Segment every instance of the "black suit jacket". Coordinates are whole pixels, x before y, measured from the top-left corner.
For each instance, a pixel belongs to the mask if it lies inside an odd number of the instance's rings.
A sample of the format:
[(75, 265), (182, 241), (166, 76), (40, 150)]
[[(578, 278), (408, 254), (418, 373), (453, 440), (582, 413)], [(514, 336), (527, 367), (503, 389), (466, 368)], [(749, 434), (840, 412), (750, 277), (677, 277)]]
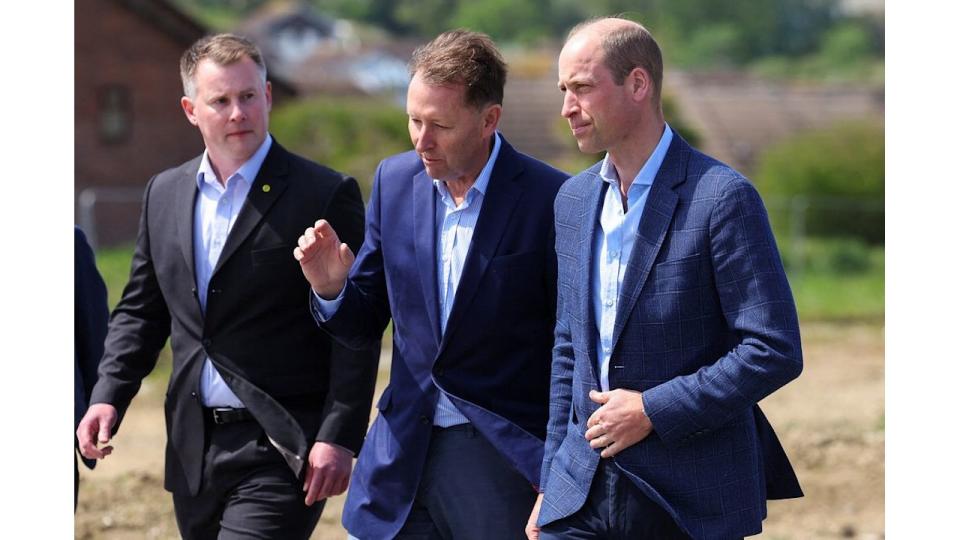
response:
[[(76, 429), (88, 406), (88, 398), (97, 380), (97, 369), (103, 353), (103, 346), (107, 328), (108, 312), (106, 287), (96, 267), (94, 255), (82, 231), (75, 227), (75, 314), (74, 318), (75, 326), (74, 338), (75, 342), (75, 372), (74, 377), (75, 395), (75, 418), (74, 429)], [(94, 468), (96, 460), (80, 457), (88, 468)]]
[(358, 453), (368, 421), (379, 350), (378, 346), (355, 352), (342, 348), (317, 329), (308, 310), (309, 287), (292, 253), (303, 230), (320, 218), (326, 218), (352, 248), (360, 246), (363, 236), (364, 208), (356, 180), (289, 153), (274, 141), (228, 238), (210, 280), (205, 315), (201, 310), (194, 273), (193, 228), (199, 158), (153, 177), (146, 188), (130, 280), (112, 316), (98, 382), (91, 397), (91, 403), (104, 402), (116, 406), (121, 416), (139, 388), (141, 379), (151, 371), (169, 335), (173, 352), (173, 366), (165, 403), (167, 438), (165, 488), (171, 491), (198, 493), (204, 446), (204, 425), (199, 390), (201, 367), (208, 354), (220, 375), (249, 409), (296, 475), (300, 475), (313, 440), (332, 442)]

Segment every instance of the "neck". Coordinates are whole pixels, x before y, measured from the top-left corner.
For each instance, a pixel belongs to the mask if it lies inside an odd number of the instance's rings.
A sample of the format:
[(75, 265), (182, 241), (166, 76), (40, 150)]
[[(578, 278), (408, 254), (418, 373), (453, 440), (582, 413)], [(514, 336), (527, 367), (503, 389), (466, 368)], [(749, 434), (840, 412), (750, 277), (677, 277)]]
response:
[(640, 130), (632, 132), (631, 136), (615, 148), (608, 150), (609, 157), (617, 172), (620, 182), (621, 195), (624, 201), (632, 183), (659, 143), (665, 128), (665, 123), (661, 115), (655, 122), (651, 122), (646, 127), (642, 121)]
[(470, 189), (475, 183), (490, 157), (494, 140), (492, 138), (482, 147), (486, 149), (481, 155), (477, 156), (473, 165), (468, 173), (455, 179), (445, 181), (447, 189), (457, 205), (462, 203)]

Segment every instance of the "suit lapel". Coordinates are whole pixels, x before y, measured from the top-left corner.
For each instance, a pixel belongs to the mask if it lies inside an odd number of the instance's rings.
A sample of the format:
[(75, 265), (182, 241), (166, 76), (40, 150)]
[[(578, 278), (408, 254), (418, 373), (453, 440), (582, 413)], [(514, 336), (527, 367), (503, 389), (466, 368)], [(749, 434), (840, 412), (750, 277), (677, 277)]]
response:
[(266, 157), (254, 181), (238, 216), (226, 240), (224, 247), (213, 271), (214, 276), (260, 222), (272, 206), (287, 188), (287, 152), (274, 140)]
[(603, 197), (607, 184), (600, 179), (597, 174), (600, 168), (599, 163), (584, 173), (589, 177), (583, 194), (580, 221), (584, 225), (580, 227), (579, 250), (579, 260), (584, 262), (577, 274), (577, 288), (581, 292), (580, 297), (581, 301), (578, 307), (578, 316), (590, 331), (583, 333), (587, 337), (585, 345), (595, 385), (599, 389), (598, 356), (596, 338), (596, 329), (593, 306), (594, 287), (592, 282), (594, 258), (594, 241), (599, 223), (599, 216), (602, 207)]
[(618, 300), (618, 308), (615, 321), (612, 344), (615, 349), (629, 315), (633, 309), (642, 290), (671, 223), (679, 198), (673, 187), (685, 180), (685, 169), (689, 148), (679, 136), (674, 132), (673, 140), (661, 166), (651, 187), (638, 228), (634, 246), (629, 260)]
[[(197, 181), (197, 173), (202, 159), (202, 155), (185, 167), (184, 176), (177, 188), (174, 208), (177, 213), (177, 239), (189, 271), (190, 278), (194, 285), (194, 291), (196, 291), (196, 278), (194, 254), (194, 218), (196, 199), (198, 194)], [(199, 299), (197, 305), (199, 309)]]
[(469, 306), (505, 232), (511, 216), (520, 200), (523, 187), (516, 179), (522, 171), (522, 166), (515, 151), (509, 145), (506, 140), (502, 140), (499, 155), (494, 165), (465, 261), (463, 270), (440, 347), (441, 352)]
[(413, 211), (414, 243), (419, 277), (431, 326), (431, 330), (436, 344), (440, 344), (440, 332), (437, 271), (436, 264), (436, 204), (435, 187), (431, 179), (424, 170), (413, 177)]

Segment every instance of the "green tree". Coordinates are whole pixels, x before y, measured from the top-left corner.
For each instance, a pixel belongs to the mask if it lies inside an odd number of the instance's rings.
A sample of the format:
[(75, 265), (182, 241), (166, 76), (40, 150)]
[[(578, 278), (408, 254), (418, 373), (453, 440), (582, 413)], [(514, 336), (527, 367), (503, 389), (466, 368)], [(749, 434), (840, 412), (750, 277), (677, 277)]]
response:
[[(884, 164), (885, 148), (883, 128), (881, 124), (865, 122), (848, 122), (823, 130), (803, 133), (774, 145), (760, 157), (756, 175), (758, 186), (765, 196), (777, 200), (786, 200), (801, 196), (810, 203), (806, 219), (807, 233), (813, 236), (834, 237), (855, 237), (873, 243), (882, 243), (884, 239), (884, 216), (883, 209), (885, 174)], [(782, 212), (770, 212), (776, 228), (783, 230), (787, 225), (788, 216)]]

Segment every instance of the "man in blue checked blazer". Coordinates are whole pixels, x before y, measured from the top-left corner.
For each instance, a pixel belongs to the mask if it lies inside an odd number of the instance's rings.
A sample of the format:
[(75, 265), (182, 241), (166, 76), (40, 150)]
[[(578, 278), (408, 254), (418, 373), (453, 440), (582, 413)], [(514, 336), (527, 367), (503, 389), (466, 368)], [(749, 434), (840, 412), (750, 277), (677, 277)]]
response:
[(756, 403), (800, 374), (802, 365), (799, 330), (794, 304), (762, 202), (753, 186), (736, 171), (692, 148), (665, 123), (661, 110), (662, 58), (654, 38), (641, 25), (621, 19), (601, 19), (582, 24), (572, 31), (559, 57), (559, 86), (564, 95), (563, 111), (582, 152), (606, 152), (604, 160), (566, 182), (555, 203), (559, 306), (552, 372), (550, 419), (541, 476), (541, 493), (526, 530), (530, 538), (736, 538), (760, 533), (768, 499), (803, 496), (796, 477), (772, 429)]

